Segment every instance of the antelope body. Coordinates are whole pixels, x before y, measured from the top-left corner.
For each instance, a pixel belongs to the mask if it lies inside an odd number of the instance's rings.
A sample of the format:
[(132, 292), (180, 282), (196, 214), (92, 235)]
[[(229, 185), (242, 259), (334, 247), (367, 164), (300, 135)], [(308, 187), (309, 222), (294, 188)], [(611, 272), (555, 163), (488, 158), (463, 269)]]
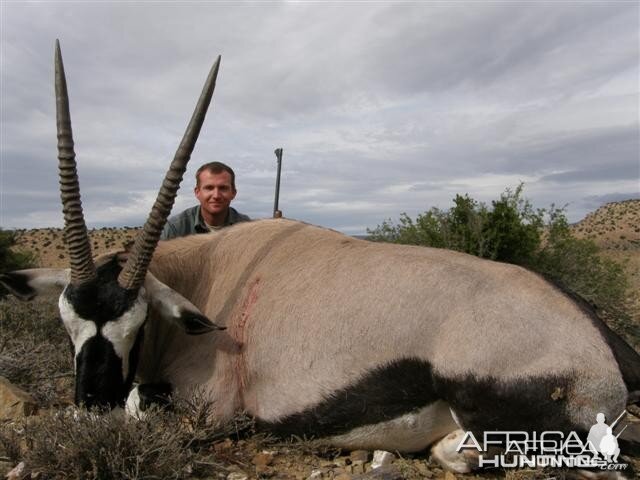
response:
[[(228, 417), (238, 410), (247, 410), (272, 431), (286, 435), (330, 436), (338, 444), (352, 447), (418, 450), (456, 428), (454, 419), (467, 430), (588, 430), (600, 411), (612, 419), (625, 408), (631, 390), (638, 391), (638, 356), (583, 305), (537, 275), (517, 266), (493, 262), (446, 250), (372, 243), (350, 238), (336, 232), (289, 220), (264, 220), (235, 226), (214, 234), (177, 239), (159, 244), (150, 269), (156, 277), (192, 301), (206, 317), (227, 330), (194, 338), (176, 330), (167, 334), (162, 322), (148, 321), (149, 337), (167, 339), (144, 349), (138, 374), (143, 382), (167, 381), (182, 391), (195, 384), (206, 386), (220, 416)], [(388, 423), (408, 415), (399, 428)], [(426, 432), (421, 422), (431, 422)]]
[(61, 56), (57, 48), (59, 152), (67, 242), (72, 260), (69, 270), (42, 269), (15, 272), (0, 276), (0, 282), (24, 300), (49, 290), (62, 291), (59, 302), (62, 319), (76, 350), (76, 402), (88, 405), (122, 405), (136, 376), (141, 383), (169, 383), (178, 395), (202, 388), (213, 402), (216, 415), (222, 420), (243, 409), (256, 417), (259, 426), (283, 436), (295, 434), (324, 438), (341, 447), (417, 451), (440, 439), (433, 452), (451, 470), (468, 471), (473, 462), (451, 448), (460, 428), (472, 431), (503, 430), (534, 431), (554, 430), (587, 432), (599, 412), (613, 419), (640, 395), (640, 356), (602, 323), (584, 303), (525, 269), (444, 250), (372, 243), (299, 222), (281, 219), (242, 223), (218, 232), (157, 243), (214, 89), (219, 61), (214, 65), (194, 115), (142, 234), (130, 254), (116, 253), (92, 260), (80, 204)]

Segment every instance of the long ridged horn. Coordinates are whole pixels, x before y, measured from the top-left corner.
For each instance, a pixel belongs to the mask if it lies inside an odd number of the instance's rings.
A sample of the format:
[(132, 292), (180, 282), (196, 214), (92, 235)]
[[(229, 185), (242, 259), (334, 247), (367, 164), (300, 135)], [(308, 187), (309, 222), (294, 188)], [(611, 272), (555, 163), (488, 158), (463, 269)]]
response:
[(64, 236), (67, 249), (70, 257), (71, 275), (71, 283), (77, 286), (96, 278), (96, 272), (92, 256), (89, 238), (83, 214), (77, 173), (66, 82), (59, 41), (56, 39), (55, 56), (55, 84), (57, 129), (60, 189), (65, 225)]
[(138, 236), (125, 266), (118, 277), (118, 282), (121, 287), (130, 290), (138, 290), (144, 282), (148, 267), (164, 226), (171, 210), (190, 157), (198, 137), (213, 95), (221, 58), (219, 55), (210, 71), (191, 119), (164, 180), (152, 209), (142, 231)]

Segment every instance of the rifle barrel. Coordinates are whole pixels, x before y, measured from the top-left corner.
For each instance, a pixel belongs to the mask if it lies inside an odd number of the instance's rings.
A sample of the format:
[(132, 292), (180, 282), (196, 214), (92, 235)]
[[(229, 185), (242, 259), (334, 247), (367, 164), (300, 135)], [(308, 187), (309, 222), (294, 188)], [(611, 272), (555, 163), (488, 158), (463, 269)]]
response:
[(274, 152), (277, 158), (277, 172), (275, 192), (275, 196), (273, 212), (273, 217), (276, 218), (277, 216), (279, 200), (280, 182), (281, 172), (281, 168), (283, 149), (278, 147)]

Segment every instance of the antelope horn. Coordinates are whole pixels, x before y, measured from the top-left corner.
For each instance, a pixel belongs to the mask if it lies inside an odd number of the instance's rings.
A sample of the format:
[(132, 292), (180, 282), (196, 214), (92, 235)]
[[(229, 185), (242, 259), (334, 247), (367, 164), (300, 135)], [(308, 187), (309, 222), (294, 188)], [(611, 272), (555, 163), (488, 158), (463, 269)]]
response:
[(129, 290), (138, 290), (143, 284), (148, 267), (166, 221), (170, 213), (187, 165), (196, 142), (212, 97), (219, 68), (220, 56), (218, 56), (210, 71), (191, 119), (164, 180), (152, 209), (142, 231), (138, 236), (127, 261), (118, 278), (119, 286)]
[(92, 257), (90, 242), (83, 214), (76, 165), (66, 81), (60, 48), (59, 40), (56, 40), (55, 57), (55, 83), (58, 150), (60, 187), (62, 204), (65, 223), (64, 236), (67, 249), (70, 257), (71, 271), (71, 284), (78, 286), (96, 278), (96, 272)]

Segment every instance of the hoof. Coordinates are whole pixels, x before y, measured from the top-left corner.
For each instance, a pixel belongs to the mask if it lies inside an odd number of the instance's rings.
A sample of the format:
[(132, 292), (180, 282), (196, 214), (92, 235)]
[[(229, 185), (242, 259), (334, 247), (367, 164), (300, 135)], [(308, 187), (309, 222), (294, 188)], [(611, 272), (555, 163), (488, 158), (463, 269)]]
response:
[(478, 467), (478, 452), (470, 449), (461, 450), (460, 452), (456, 451), (458, 446), (464, 438), (464, 432), (461, 430), (456, 430), (443, 438), (434, 445), (431, 450), (431, 455), (441, 466), (447, 470), (458, 473), (468, 473)]

